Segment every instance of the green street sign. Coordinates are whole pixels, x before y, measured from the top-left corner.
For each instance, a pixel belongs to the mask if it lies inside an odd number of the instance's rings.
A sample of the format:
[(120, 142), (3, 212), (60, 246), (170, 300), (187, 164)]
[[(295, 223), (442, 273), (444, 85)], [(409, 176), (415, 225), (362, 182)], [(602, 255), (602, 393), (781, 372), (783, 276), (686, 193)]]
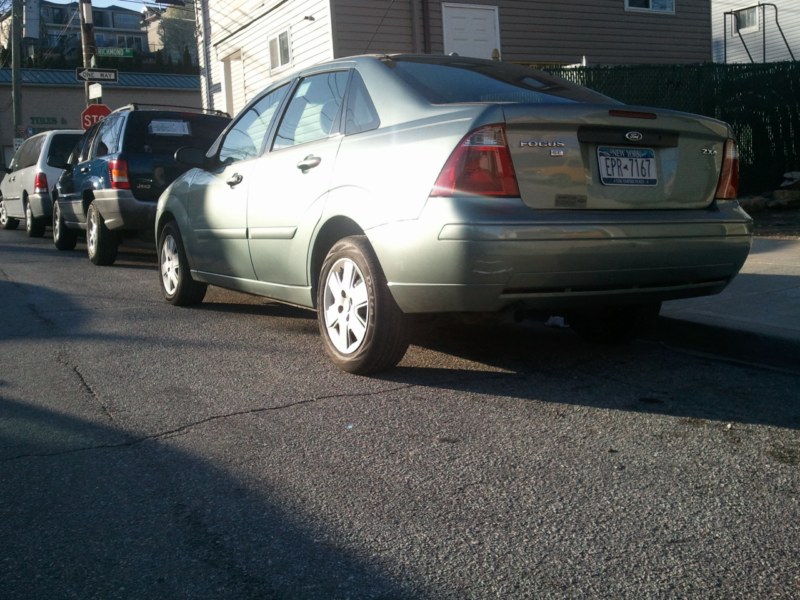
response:
[(96, 56), (101, 57), (131, 58), (135, 55), (133, 49), (129, 48), (105, 47), (96, 48)]

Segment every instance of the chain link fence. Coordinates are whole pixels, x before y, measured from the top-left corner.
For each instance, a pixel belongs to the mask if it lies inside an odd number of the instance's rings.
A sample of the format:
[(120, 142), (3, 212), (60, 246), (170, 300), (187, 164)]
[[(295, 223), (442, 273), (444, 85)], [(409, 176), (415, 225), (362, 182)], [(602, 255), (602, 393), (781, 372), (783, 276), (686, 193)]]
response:
[(759, 193), (777, 189), (786, 171), (800, 171), (800, 61), (762, 64), (645, 65), (567, 68), (560, 67), (546, 68), (549, 72), (626, 103), (679, 110), (708, 116), (730, 123), (739, 144), (741, 171), (740, 193), (745, 194)]

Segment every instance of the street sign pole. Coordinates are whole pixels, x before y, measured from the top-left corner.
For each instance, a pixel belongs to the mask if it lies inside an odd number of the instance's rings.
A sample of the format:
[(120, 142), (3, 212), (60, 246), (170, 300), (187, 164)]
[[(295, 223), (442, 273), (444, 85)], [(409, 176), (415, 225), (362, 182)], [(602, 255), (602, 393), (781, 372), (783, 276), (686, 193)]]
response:
[[(79, 0), (79, 12), (82, 40), (82, 47), (84, 68), (88, 69), (91, 67), (95, 49), (95, 41), (93, 27), (93, 17), (91, 0)], [(87, 106), (90, 102), (89, 85), (89, 80), (85, 79), (85, 99)]]

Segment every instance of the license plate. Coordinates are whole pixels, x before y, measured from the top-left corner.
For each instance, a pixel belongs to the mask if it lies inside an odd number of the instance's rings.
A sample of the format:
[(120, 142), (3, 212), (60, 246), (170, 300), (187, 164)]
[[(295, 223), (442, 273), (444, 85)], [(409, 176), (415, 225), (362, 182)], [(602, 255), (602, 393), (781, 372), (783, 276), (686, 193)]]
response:
[(635, 186), (657, 186), (657, 179), (655, 153), (653, 149), (642, 148), (609, 147), (599, 146), (597, 150), (600, 177), (602, 185)]

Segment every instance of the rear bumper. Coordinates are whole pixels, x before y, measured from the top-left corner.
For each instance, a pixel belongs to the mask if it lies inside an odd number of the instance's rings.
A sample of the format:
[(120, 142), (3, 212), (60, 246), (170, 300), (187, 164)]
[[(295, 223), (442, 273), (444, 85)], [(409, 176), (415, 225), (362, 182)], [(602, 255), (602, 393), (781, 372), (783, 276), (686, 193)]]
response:
[(36, 193), (28, 195), (28, 199), (32, 213), (35, 218), (39, 218), (52, 219), (52, 200), (49, 192), (44, 193)]
[(96, 190), (94, 194), (94, 202), (105, 222), (106, 227), (112, 230), (126, 230), (151, 233), (154, 227), (157, 202), (153, 201), (142, 201), (135, 198), (132, 192), (125, 190)]
[(651, 302), (719, 293), (739, 271), (749, 253), (752, 237), (752, 219), (733, 202), (720, 202), (707, 210), (693, 211), (536, 211), (536, 220), (531, 220), (531, 210), (514, 207), (514, 201), (499, 201), (489, 216), (484, 206), (475, 211), (461, 201), (432, 199), (419, 220), (386, 225), (367, 232), (384, 270), (391, 292), (404, 312), (496, 311), (516, 304), (531, 308), (571, 308)]

